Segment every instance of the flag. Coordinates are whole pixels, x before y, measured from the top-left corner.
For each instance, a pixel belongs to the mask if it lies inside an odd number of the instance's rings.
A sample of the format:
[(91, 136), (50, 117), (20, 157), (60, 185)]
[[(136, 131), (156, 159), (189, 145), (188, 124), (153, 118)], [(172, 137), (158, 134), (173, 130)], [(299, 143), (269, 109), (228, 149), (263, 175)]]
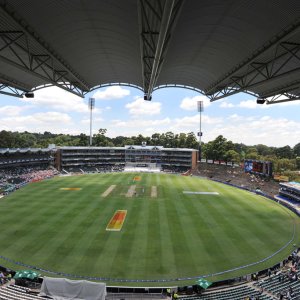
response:
[(200, 286), (205, 289), (207, 289), (211, 284), (212, 286), (212, 282), (209, 281), (205, 279), (201, 278), (197, 281), (197, 282), (199, 286)]

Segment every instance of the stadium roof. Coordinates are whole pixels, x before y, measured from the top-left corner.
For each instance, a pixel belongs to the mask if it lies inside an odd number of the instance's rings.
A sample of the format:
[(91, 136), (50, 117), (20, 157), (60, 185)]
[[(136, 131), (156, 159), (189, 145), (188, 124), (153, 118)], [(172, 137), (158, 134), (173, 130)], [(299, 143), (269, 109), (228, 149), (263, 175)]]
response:
[(179, 86), (193, 89), (207, 96), (213, 101), (242, 91), (250, 93), (270, 103), (300, 99), (300, 0), (292, 0), (134, 0), (0, 0), (0, 92), (21, 97), (27, 92), (51, 85), (55, 85), (81, 96), (98, 87), (115, 84), (136, 86), (144, 92), (146, 100), (151, 100), (152, 92), (159, 88), (169, 86)]

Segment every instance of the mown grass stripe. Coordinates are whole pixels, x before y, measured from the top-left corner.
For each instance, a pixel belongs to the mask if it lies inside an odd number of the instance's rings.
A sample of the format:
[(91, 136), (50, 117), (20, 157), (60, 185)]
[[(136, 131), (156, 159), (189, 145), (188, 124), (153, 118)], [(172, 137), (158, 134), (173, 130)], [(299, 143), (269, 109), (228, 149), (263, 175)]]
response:
[[(239, 263), (243, 264), (260, 257), (269, 255), (291, 237), (293, 223), (296, 219), (296, 233), (299, 232), (300, 221), (292, 214), (287, 214), (285, 209), (272, 202), (245, 191), (238, 190), (222, 184), (199, 178), (160, 174), (143, 174), (141, 182), (136, 182), (138, 188), (144, 186), (149, 192), (151, 186), (158, 186), (158, 199), (150, 199), (150, 193), (127, 199), (122, 194), (132, 183), (133, 174), (102, 174), (57, 178), (29, 185), (1, 200), (0, 205), (0, 226), (6, 230), (0, 231), (0, 239), (5, 241), (5, 246), (0, 244), (0, 254), (31, 264), (61, 272), (104, 277), (118, 277), (135, 279), (158, 278), (175, 278), (187, 275), (199, 275), (234, 267)], [(117, 209), (126, 209), (128, 213), (122, 231), (117, 233), (105, 231), (107, 223)], [(216, 201), (209, 195), (183, 195), (182, 190), (218, 191), (221, 197)], [(103, 200), (100, 196), (111, 184), (117, 184), (116, 191)], [(263, 266), (276, 262), (289, 253), (292, 245)], [(59, 188), (69, 186), (82, 187), (82, 191), (60, 191)], [(256, 270), (261, 267), (257, 266), (246, 270)], [(298, 234), (295, 243), (299, 242)]]

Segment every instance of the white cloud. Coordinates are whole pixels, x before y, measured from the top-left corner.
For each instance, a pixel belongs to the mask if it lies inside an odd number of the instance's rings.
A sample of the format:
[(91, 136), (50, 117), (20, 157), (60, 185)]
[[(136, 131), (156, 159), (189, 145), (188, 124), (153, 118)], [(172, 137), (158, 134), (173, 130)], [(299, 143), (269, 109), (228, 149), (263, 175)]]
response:
[[(161, 119), (152, 120), (146, 119), (134, 119), (125, 121), (123, 120), (113, 120), (104, 128), (108, 129), (109, 136), (115, 136), (120, 135), (129, 136), (141, 134), (148, 136), (150, 136), (154, 133), (163, 133), (169, 131), (176, 133), (183, 132), (185, 133), (190, 132), (195, 132), (199, 131), (199, 114), (192, 116), (188, 116), (180, 118), (171, 119), (168, 117)], [(212, 126), (216, 126), (221, 123), (223, 127), (222, 118), (212, 118), (203, 114), (202, 119), (202, 123), (204, 127)]]
[(231, 122), (238, 121), (247, 122), (251, 122), (255, 120), (255, 117), (251, 116), (247, 117), (241, 115), (235, 114), (233, 114), (229, 116), (228, 115), (227, 120), (229, 120)]
[(110, 86), (104, 90), (100, 90), (95, 93), (94, 93), (92, 97), (99, 100), (105, 100), (120, 99), (126, 96), (130, 95), (130, 91), (127, 89), (125, 89), (120, 86)]
[(15, 131), (17, 130), (20, 131), (39, 132), (50, 131), (54, 133), (62, 133), (66, 132), (69, 133), (70, 128), (66, 127), (73, 125), (72, 119), (69, 115), (65, 113), (55, 112), (46, 112), (44, 113), (36, 113), (29, 115), (10, 116), (6, 117), (0, 119), (0, 129)]
[[(92, 125), (96, 124), (98, 122), (102, 122), (103, 120), (103, 118), (93, 118), (92, 121)], [(81, 124), (90, 124), (90, 119), (83, 119), (79, 122), (81, 122)]]
[(16, 124), (32, 124), (30, 125), (36, 124), (36, 125), (44, 123), (48, 123), (53, 124), (53, 122), (65, 123), (69, 123), (71, 121), (71, 117), (67, 114), (58, 112), (47, 112), (43, 113), (36, 113), (31, 115), (19, 116), (11, 118), (10, 117), (4, 118), (2, 118), (2, 121), (7, 122), (12, 122)]
[(153, 120), (137, 119), (125, 121), (119, 120), (114, 120), (110, 123), (114, 126), (112, 127), (125, 128), (136, 128), (136, 132), (142, 133), (141, 132), (141, 130), (150, 126), (153, 128), (154, 127), (159, 127), (171, 124), (171, 122), (170, 118), (167, 118), (163, 119)]
[(29, 107), (19, 106), (14, 106), (9, 105), (1, 107), (0, 108), (0, 115), (4, 117), (11, 116), (15, 116), (19, 115), (22, 111), (26, 110)]
[(197, 111), (197, 102), (199, 101), (203, 101), (203, 103), (204, 107), (208, 107), (211, 103), (209, 99), (207, 97), (203, 96), (197, 96), (190, 98), (191, 97), (186, 97), (181, 101), (180, 108), (184, 109), (182, 110), (194, 111), (192, 110)]
[(132, 115), (136, 116), (145, 115), (156, 115), (160, 114), (161, 110), (161, 104), (160, 102), (150, 101), (146, 101), (142, 99), (144, 98), (139, 97), (134, 101), (125, 105), (125, 107), (129, 109), (129, 113)]
[(300, 122), (296, 121), (292, 121), (285, 118), (274, 118), (270, 116), (252, 116), (246, 117), (235, 114), (230, 116), (220, 124), (222, 126), (212, 126), (214, 127), (205, 126), (204, 131), (204, 138), (205, 142), (215, 139), (218, 135), (222, 135), (231, 141), (248, 145), (263, 144), (270, 146), (274, 146), (278, 147), (288, 145), (294, 145), (299, 142), (300, 130)]
[(235, 114), (228, 116), (227, 120), (228, 119), (230, 121), (237, 121), (242, 120), (245, 118), (242, 116), (237, 115), (239, 114)]
[[(192, 131), (199, 128), (200, 122), (199, 114), (197, 114), (193, 116), (186, 116), (182, 118), (176, 118), (173, 123), (174, 123), (174, 128), (180, 129), (181, 128), (190, 128), (191, 132)], [(207, 124), (211, 125), (215, 125), (222, 122), (222, 120), (223, 119), (219, 118), (210, 117), (206, 115), (202, 115), (202, 117), (201, 121), (202, 125)]]
[[(24, 98), (20, 100), (22, 101), (37, 106), (41, 106), (41, 107), (53, 110), (69, 112), (73, 112), (88, 113), (89, 109), (87, 104), (84, 99), (71, 93), (57, 87), (50, 87), (38, 90), (34, 93), (36, 97), (32, 98)], [(99, 113), (99, 109), (96, 108), (94, 111), (95, 113)]]
[(226, 102), (222, 102), (219, 107), (222, 108), (231, 108), (235, 107), (235, 105), (231, 103)]
[(241, 101), (238, 105), (238, 107), (246, 108), (251, 109), (255, 109), (257, 106), (256, 100), (244, 100), (246, 101)]
[(119, 120), (113, 120), (104, 127), (108, 129), (108, 135), (112, 137), (121, 135), (129, 137), (136, 135), (141, 134), (145, 136), (150, 136), (154, 133), (162, 133), (168, 131), (172, 122), (170, 118), (166, 117), (168, 118), (153, 120), (146, 119), (142, 119), (126, 120), (127, 121)]

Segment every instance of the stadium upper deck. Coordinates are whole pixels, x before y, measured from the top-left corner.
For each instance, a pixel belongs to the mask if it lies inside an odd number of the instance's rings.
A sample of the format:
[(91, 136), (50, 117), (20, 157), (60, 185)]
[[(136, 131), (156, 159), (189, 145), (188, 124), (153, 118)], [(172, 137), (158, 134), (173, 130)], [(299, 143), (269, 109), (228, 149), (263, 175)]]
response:
[(109, 166), (118, 165), (124, 165), (127, 163), (139, 165), (142, 164), (154, 164), (163, 168), (181, 167), (187, 169), (195, 168), (197, 164), (197, 157), (198, 151), (193, 149), (169, 148), (165, 148), (161, 146), (148, 146), (130, 145), (132, 146), (118, 147), (61, 147), (57, 148), (55, 163), (56, 168), (60, 170), (64, 168), (68, 168), (77, 167), (81, 168), (86, 166), (91, 167)]

